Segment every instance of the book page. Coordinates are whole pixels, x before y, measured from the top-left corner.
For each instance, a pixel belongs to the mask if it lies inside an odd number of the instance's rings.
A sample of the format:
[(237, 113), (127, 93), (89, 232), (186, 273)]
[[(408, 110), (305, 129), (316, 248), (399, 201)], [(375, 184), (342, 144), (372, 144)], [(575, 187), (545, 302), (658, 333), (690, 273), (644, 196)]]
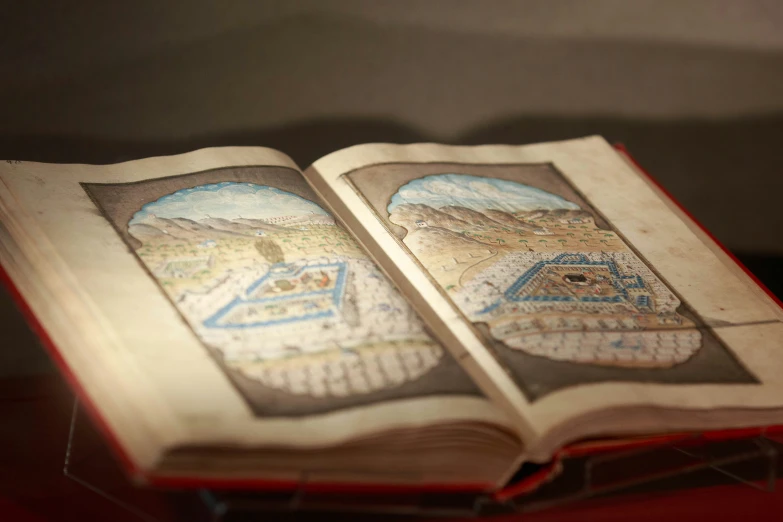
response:
[[(4, 244), (19, 243), (16, 266), (6, 255), (2, 262), (56, 342), (66, 363), (117, 437), (142, 466), (151, 466), (164, 446), (325, 446), (384, 430), (463, 421), (487, 423), (511, 429), (502, 413), (492, 406), (447, 350), (427, 333), (422, 322), (385, 276), (324, 207), (290, 159), (275, 151), (259, 148), (222, 148), (106, 166), (7, 163), (0, 167), (2, 219), (12, 230), (1, 239)], [(36, 293), (33, 283), (46, 287)], [(134, 434), (131, 425), (144, 426)], [(157, 438), (158, 451), (149, 448)]]
[[(351, 213), (351, 227), (455, 354), (467, 353), (486, 392), (505, 396), (505, 404), (528, 422), (529, 441), (541, 438), (570, 419), (613, 408), (640, 406), (699, 409), (776, 408), (783, 404), (783, 358), (775, 355), (783, 346), (782, 311), (691, 222), (672, 210), (662, 195), (627, 164), (600, 137), (566, 142), (525, 146), (452, 147), (433, 145), (364, 145), (340, 151), (317, 161), (305, 174), (342, 213)], [(674, 423), (658, 422), (658, 429), (688, 428), (687, 418)], [(602, 434), (601, 422), (578, 435)], [(690, 415), (691, 428), (705, 425), (701, 417)], [(724, 425), (748, 424), (749, 419), (721, 420)], [(617, 423), (612, 429), (633, 431), (639, 427)]]

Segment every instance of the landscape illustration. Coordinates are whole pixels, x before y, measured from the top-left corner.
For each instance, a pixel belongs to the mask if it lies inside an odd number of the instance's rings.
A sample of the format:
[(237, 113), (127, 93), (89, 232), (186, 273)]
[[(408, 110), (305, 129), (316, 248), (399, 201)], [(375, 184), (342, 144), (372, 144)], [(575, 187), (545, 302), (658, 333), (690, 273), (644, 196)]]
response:
[(487, 325), (490, 335), (507, 347), (537, 357), (583, 365), (620, 368), (672, 368), (693, 358), (703, 346), (703, 333), (692, 320), (679, 312), (681, 301), (613, 231), (599, 227), (593, 214), (575, 203), (552, 193), (514, 181), (456, 173), (443, 173), (413, 179), (401, 186), (388, 203), (389, 221), (407, 230), (403, 242), (470, 321)]
[(128, 223), (128, 233), (140, 243), (135, 252), (204, 344), (218, 354), (223, 364), (246, 379), (289, 396), (325, 401), (392, 389), (420, 379), (439, 364), (444, 350), (426, 334), (416, 314), (348, 234), (317, 203), (287, 191), (255, 183), (219, 182), (182, 189), (143, 205)]

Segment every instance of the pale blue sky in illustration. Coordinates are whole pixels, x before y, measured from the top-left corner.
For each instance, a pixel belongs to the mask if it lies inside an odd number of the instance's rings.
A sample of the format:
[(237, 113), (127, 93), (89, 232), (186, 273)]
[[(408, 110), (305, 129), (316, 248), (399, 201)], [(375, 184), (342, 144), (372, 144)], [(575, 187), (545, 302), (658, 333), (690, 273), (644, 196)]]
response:
[(390, 214), (399, 204), (425, 204), (435, 208), (453, 205), (480, 211), (487, 209), (501, 210), (509, 212), (543, 209), (579, 209), (578, 205), (554, 194), (523, 184), (499, 179), (452, 173), (445, 173), (427, 176), (413, 180), (402, 186), (392, 198), (387, 209)]
[(328, 215), (320, 206), (297, 195), (276, 188), (248, 183), (220, 182), (181, 190), (162, 197), (156, 201), (144, 205), (141, 210), (135, 213), (129, 224), (138, 224), (151, 214), (164, 218), (184, 218), (198, 221), (207, 217), (229, 219), (241, 218), (260, 219), (282, 216), (309, 215), (309, 214)]

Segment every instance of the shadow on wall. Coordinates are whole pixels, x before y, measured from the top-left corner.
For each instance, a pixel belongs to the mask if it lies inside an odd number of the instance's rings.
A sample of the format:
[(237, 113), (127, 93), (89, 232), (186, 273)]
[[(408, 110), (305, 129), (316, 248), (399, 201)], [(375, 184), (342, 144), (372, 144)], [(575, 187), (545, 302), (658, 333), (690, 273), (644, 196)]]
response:
[(0, 70), (11, 71), (0, 85), (5, 110), (0, 121), (0, 159), (104, 163), (222, 145), (263, 145), (284, 150), (302, 166), (336, 149), (365, 142), (527, 143), (597, 134), (621, 142), (722, 240), (735, 249), (783, 252), (779, 232), (783, 226), (783, 215), (776, 210), (783, 189), (776, 144), (783, 143), (783, 111), (783, 81), (783, 50), (773, 46), (743, 47), (719, 38), (678, 40), (607, 37), (601, 33), (572, 38), (530, 30), (487, 31), (477, 19), (466, 25), (396, 23), (394, 18), (360, 16), (354, 8), (281, 9), (251, 8), (243, 14), (221, 8), (227, 19), (196, 2), (175, 27), (168, 27), (163, 15), (176, 9), (126, 12), (120, 5), (27, 11), (23, 3), (9, 11), (8, 38), (19, 52), (0, 53)]
[[(783, 49), (690, 41), (609, 38), (599, 33), (575, 38), (526, 32), (488, 31), (476, 20), (474, 30), (443, 25), (372, 23), (358, 16), (330, 14), (328, 7), (307, 15), (261, 17), (217, 33), (209, 30), (186, 39), (180, 32), (199, 31), (184, 23), (168, 28), (151, 12), (148, 20), (128, 16), (127, 20), (96, 17), (95, 8), (73, 6), (60, 15), (77, 23), (56, 40), (43, 28), (60, 25), (57, 11), (43, 10), (27, 20), (27, 32), (6, 19), (10, 32), (17, 32), (22, 46), (5, 34), (12, 53), (0, 53), (0, 70), (8, 71), (0, 85), (4, 106), (0, 134), (64, 134), (150, 141), (175, 137), (213, 135), (247, 129), (276, 128), (288, 123), (345, 117), (390, 116), (442, 140), (452, 141), (472, 129), (511, 116), (631, 115), (642, 119), (672, 119), (757, 114), (783, 109)], [(101, 6), (108, 12), (120, 13), (123, 7)]]

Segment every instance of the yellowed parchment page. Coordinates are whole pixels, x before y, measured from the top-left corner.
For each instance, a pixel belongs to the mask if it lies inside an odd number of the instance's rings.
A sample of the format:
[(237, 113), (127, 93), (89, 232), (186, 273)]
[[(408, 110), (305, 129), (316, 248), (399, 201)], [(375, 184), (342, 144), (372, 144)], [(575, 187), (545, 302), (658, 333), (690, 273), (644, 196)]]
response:
[(521, 427), (532, 458), (544, 458), (559, 444), (584, 436), (752, 425), (783, 420), (778, 409), (783, 402), (783, 327), (781, 310), (704, 233), (598, 136), (564, 142), (523, 146), (359, 145), (324, 157), (304, 172), (306, 177), (327, 199), (419, 311), (435, 333), (484, 387), (486, 393), (507, 407)]
[(492, 406), (448, 352), (433, 340), (405, 301), (325, 209), (305, 183), (296, 165), (282, 153), (262, 148), (222, 148), (103, 166), (3, 162), (0, 166), (0, 218), (2, 229), (0, 260), (52, 339), (87, 395), (134, 462), (141, 468), (152, 468), (166, 449), (191, 445), (233, 447), (323, 447), (390, 429), (469, 421), (509, 427), (503, 414)]

